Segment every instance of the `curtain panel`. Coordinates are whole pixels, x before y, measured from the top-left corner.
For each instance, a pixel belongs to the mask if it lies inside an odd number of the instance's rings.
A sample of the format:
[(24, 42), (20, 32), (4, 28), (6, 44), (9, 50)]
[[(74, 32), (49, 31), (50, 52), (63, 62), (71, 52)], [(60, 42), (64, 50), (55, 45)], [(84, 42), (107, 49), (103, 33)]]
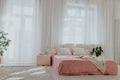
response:
[(99, 29), (100, 33), (99, 31), (101, 37), (100, 38), (101, 41), (104, 46), (104, 49), (106, 50), (104, 50), (106, 57), (110, 59), (114, 59), (114, 39), (115, 41), (114, 37), (115, 33), (114, 35), (114, 28), (115, 30), (114, 25), (114, 0), (98, 0), (98, 2), (99, 8), (98, 6), (99, 10), (98, 12), (99, 16), (99, 20), (98, 25), (99, 23), (99, 27), (100, 31)]
[(62, 35), (61, 31), (62, 33), (62, 25), (61, 20), (62, 22), (62, 17), (63, 3), (64, 5), (63, 0), (40, 0), (40, 4), (37, 5), (40, 7), (39, 16), (41, 16), (41, 20), (40, 18), (41, 24), (38, 26), (41, 27), (41, 50), (43, 51), (48, 48), (53, 48), (58, 47), (62, 44), (61, 39), (62, 41), (61, 35)]

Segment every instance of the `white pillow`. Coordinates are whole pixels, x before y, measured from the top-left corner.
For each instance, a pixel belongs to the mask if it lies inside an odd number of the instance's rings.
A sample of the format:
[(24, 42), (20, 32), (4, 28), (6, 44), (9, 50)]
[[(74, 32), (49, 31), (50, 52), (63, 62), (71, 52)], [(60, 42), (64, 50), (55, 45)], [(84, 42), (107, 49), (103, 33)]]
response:
[(85, 54), (85, 49), (83, 48), (72, 48), (73, 54), (75, 56), (81, 56)]
[(57, 51), (57, 55), (72, 55), (71, 50), (68, 48), (58, 48)]

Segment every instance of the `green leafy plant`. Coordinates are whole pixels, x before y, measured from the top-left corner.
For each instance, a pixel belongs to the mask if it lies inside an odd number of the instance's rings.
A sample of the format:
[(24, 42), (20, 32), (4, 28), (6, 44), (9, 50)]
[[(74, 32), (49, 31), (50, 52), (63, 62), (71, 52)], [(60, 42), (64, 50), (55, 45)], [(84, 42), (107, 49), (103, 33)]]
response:
[(11, 39), (10, 41), (7, 37), (8, 33), (2, 32), (0, 32), (0, 57), (3, 56), (4, 51), (6, 51), (8, 46), (9, 46)]
[(95, 54), (97, 58), (98, 57), (103, 53), (103, 50), (101, 46), (94, 48), (93, 49), (91, 53), (91, 55)]

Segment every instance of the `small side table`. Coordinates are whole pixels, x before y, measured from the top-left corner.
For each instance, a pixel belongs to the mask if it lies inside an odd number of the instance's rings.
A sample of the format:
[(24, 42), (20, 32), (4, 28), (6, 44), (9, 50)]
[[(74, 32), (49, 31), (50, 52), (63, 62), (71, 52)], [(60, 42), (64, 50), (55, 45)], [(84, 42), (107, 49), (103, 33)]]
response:
[(49, 55), (38, 55), (37, 58), (37, 66), (50, 66), (51, 64), (51, 56)]

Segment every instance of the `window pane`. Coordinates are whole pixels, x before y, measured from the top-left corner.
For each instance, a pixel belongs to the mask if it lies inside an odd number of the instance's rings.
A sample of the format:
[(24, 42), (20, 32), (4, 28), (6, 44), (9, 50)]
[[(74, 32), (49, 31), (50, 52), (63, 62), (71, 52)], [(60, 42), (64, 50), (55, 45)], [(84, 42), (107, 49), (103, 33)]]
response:
[(96, 6), (94, 5), (86, 5), (83, 1), (83, 5), (82, 3), (74, 3), (74, 1), (72, 2), (67, 4), (67, 2), (64, 8), (63, 25), (63, 29), (64, 27), (63, 34), (63, 43), (79, 43), (83, 44), (85, 43), (90, 44), (94, 44), (98, 43), (97, 30), (98, 29), (97, 24), (97, 13)]
[(24, 7), (24, 11), (23, 9), (24, 15), (32, 15), (33, 13), (33, 8), (31, 7)]
[(32, 23), (32, 18), (31, 17), (27, 17), (26, 19), (25, 17), (25, 31), (30, 32), (28, 31), (32, 31), (33, 21)]
[(15, 7), (14, 5), (12, 10), (14, 11), (12, 11), (14, 15), (15, 14), (20, 15), (22, 10), (22, 7), (20, 6), (15, 5)]

